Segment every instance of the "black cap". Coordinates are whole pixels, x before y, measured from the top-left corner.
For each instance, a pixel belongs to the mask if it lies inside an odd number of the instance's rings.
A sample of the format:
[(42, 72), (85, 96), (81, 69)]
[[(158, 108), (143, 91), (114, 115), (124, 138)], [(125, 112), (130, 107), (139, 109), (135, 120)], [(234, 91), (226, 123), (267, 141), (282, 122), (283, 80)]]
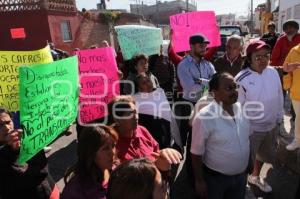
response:
[(284, 22), (283, 26), (283, 30), (286, 30), (287, 26), (291, 26), (298, 30), (299, 30), (299, 24), (297, 23), (298, 22), (292, 19), (289, 19), (291, 20), (286, 20), (288, 21)]
[(207, 44), (211, 43), (209, 41), (204, 35), (200, 34), (196, 34), (191, 36), (190, 36), (189, 40), (189, 44), (203, 43), (207, 43)]

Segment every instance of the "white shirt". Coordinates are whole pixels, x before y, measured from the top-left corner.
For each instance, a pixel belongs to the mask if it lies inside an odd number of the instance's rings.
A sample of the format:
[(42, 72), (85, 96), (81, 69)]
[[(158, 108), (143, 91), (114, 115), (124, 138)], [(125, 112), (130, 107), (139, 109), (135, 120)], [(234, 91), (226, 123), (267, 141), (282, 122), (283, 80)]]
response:
[[(282, 122), (284, 113), (283, 106), (283, 100), (282, 85), (277, 71), (272, 67), (269, 66), (260, 74), (254, 71), (249, 68), (243, 70), (234, 78), (239, 86), (239, 101), (243, 106), (246, 112), (246, 116), (250, 121), (252, 130), (256, 132), (266, 132), (271, 130), (275, 127), (277, 122)], [(254, 108), (259, 110), (253, 110), (253, 108)], [(252, 110), (248, 109), (251, 108)]]
[(251, 133), (249, 121), (242, 115), (241, 105), (237, 103), (233, 105), (234, 117), (230, 117), (216, 101), (213, 101), (199, 112), (193, 122), (191, 153), (195, 155), (201, 155), (203, 159), (203, 163), (209, 168), (226, 175), (236, 175), (245, 172), (249, 160), (250, 148), (249, 137)]
[(172, 138), (173, 138), (177, 145), (182, 146), (179, 129), (176, 120), (173, 115), (173, 113), (171, 109), (170, 104), (166, 97), (164, 90), (160, 88), (156, 88), (154, 91), (149, 93), (139, 92), (134, 95), (135, 100), (138, 113), (150, 115), (160, 118), (162, 118), (170, 122), (171, 134)]

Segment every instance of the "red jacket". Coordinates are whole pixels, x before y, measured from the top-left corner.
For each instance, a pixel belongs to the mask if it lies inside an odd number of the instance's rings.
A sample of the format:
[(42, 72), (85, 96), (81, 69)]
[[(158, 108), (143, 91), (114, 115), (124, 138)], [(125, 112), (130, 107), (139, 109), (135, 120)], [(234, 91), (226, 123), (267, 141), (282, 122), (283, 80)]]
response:
[(296, 34), (292, 40), (290, 42), (285, 34), (283, 35), (278, 39), (272, 52), (270, 65), (275, 66), (282, 66), (290, 50), (294, 47), (300, 43), (300, 33)]
[[(171, 45), (169, 46), (169, 50), (168, 52), (169, 58), (176, 67), (177, 67), (178, 64), (182, 61), (184, 57), (182, 57), (175, 52), (173, 46)], [(210, 62), (213, 57), (218, 48), (219, 47), (210, 47), (212, 48), (208, 48), (207, 52), (205, 53), (204, 58)]]

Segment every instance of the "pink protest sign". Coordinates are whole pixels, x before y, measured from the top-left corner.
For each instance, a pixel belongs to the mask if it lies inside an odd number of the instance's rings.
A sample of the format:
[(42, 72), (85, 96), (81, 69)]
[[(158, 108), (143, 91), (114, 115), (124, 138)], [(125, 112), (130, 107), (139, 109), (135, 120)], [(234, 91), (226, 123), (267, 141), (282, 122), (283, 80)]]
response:
[(209, 47), (221, 46), (219, 27), (218, 29), (215, 13), (212, 11), (200, 11), (198, 12), (192, 12), (181, 14), (174, 15), (170, 17), (170, 24), (173, 31), (172, 43), (175, 51), (178, 52), (186, 51), (190, 50), (189, 39), (190, 36), (195, 34), (200, 33), (206, 36), (210, 42)]
[(110, 103), (113, 97), (120, 94), (120, 90), (117, 65), (114, 54), (114, 48), (108, 47), (106, 48), (100, 48), (88, 50), (83, 50), (75, 52), (77, 56), (78, 54), (79, 66), (80, 80), (81, 88), (79, 100), (79, 108), (80, 112), (79, 121), (80, 124), (85, 124), (92, 121), (96, 119), (102, 118), (107, 115), (107, 104)]

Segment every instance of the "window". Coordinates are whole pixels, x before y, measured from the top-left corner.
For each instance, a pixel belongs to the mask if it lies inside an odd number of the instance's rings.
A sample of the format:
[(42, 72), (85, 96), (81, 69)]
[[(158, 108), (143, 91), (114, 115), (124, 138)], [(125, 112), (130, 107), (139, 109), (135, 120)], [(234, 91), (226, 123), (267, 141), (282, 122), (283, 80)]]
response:
[(294, 18), (296, 19), (300, 19), (300, 4), (299, 4), (295, 6), (294, 13)]
[(71, 30), (70, 21), (63, 21), (61, 24), (61, 30), (63, 38), (63, 41), (66, 42), (72, 41), (72, 34)]

